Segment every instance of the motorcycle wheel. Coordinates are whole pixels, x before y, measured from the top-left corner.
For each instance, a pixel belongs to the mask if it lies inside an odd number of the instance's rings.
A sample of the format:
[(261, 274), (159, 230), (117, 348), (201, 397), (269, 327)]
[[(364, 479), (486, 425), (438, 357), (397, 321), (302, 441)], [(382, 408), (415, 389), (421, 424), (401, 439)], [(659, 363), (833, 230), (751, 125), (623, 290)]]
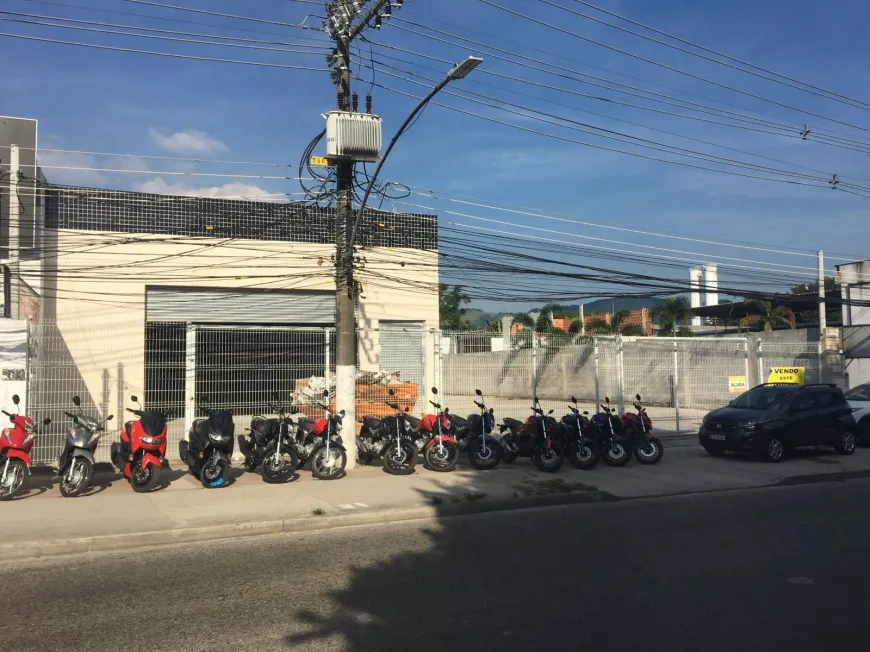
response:
[(486, 451), (484, 451), (484, 442), (481, 438), (477, 438), (473, 442), (469, 443), (467, 450), (470, 463), (475, 469), (482, 470), (491, 470), (497, 467), (504, 454), (504, 448), (495, 442), (486, 441)]
[(644, 442), (637, 446), (634, 451), (634, 456), (638, 462), (649, 465), (658, 463), (662, 459), (664, 451), (663, 446), (658, 438), (649, 438)]
[(130, 484), (134, 491), (140, 493), (146, 493), (151, 491), (156, 485), (159, 479), (160, 473), (160, 467), (150, 464), (143, 470), (141, 464), (137, 464), (131, 470)]
[(449, 472), (455, 469), (458, 461), (460, 452), (458, 445), (444, 440), (440, 443), (436, 440), (425, 449), (424, 454), (424, 462), (427, 468), (436, 472)]
[(560, 442), (551, 440), (549, 449), (543, 444), (539, 444), (535, 449), (532, 455), (532, 460), (536, 467), (543, 472), (552, 473), (557, 471), (562, 467), (565, 457), (564, 448)]
[(229, 469), (229, 465), (227, 461), (223, 459), (218, 459), (216, 463), (213, 459), (209, 458), (203, 462), (199, 475), (202, 486), (206, 488), (217, 488), (225, 485)]
[(416, 446), (411, 442), (403, 439), (397, 444), (394, 442), (388, 445), (383, 454), (384, 467), (387, 472), (394, 475), (408, 475), (413, 473), (416, 464), (417, 452)]
[(630, 457), (629, 451), (621, 444), (617, 442), (612, 444), (608, 443), (605, 443), (602, 453), (603, 458), (608, 465), (616, 467), (621, 467), (626, 465)]
[(263, 460), (261, 466), (261, 474), (264, 481), (272, 484), (285, 482), (293, 476), (297, 468), (299, 460), (296, 451), (289, 447), (281, 451), (281, 456), (277, 460), (274, 450), (269, 450)]
[[(28, 471), (26, 464), (20, 460), (15, 459), (9, 460), (9, 464), (6, 470), (6, 480), (0, 486), (0, 501), (10, 500), (14, 498), (23, 491)], [(0, 478), (2, 478), (2, 474), (5, 466), (5, 462), (0, 465)]]
[(585, 441), (582, 446), (579, 440), (575, 440), (569, 447), (567, 452), (567, 456), (572, 465), (576, 468), (582, 470), (589, 470), (595, 467), (600, 459), (600, 455), (597, 449), (592, 446), (588, 441)]
[[(74, 457), (60, 473), (60, 481), (59, 488), (60, 492), (63, 497), (77, 497), (87, 489), (90, 484), (93, 468), (90, 461), (82, 457)], [(72, 470), (72, 480), (69, 479), (69, 471), (70, 465), (73, 465)]]
[(326, 446), (322, 445), (312, 453), (311, 460), (311, 468), (313, 477), (323, 480), (332, 480), (340, 478), (344, 476), (347, 459), (346, 453), (341, 447), (330, 445), (328, 457)]
[(259, 464), (257, 459), (252, 457), (245, 457), (244, 462), (244, 467), (243, 467), (246, 472), (255, 472)]
[(518, 457), (519, 453), (511, 448), (507, 440), (503, 437), (500, 442), (504, 451), (502, 461), (507, 464), (512, 464)]

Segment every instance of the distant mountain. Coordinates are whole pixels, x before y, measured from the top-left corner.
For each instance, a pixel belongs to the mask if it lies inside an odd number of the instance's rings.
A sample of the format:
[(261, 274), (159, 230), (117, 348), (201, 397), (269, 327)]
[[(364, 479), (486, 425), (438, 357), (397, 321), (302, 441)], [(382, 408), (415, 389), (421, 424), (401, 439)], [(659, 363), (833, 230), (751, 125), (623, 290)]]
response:
[[(654, 297), (650, 298), (624, 298), (602, 299), (584, 304), (584, 312), (586, 316), (599, 313), (606, 313), (623, 310), (633, 311), (645, 308), (649, 309), (663, 303), (664, 299)], [(472, 308), (466, 310), (465, 317), (470, 323), (473, 328), (485, 328), (488, 322), (499, 320), (506, 315), (517, 314), (512, 312), (490, 312)], [(567, 313), (579, 316), (579, 304), (563, 306)]]

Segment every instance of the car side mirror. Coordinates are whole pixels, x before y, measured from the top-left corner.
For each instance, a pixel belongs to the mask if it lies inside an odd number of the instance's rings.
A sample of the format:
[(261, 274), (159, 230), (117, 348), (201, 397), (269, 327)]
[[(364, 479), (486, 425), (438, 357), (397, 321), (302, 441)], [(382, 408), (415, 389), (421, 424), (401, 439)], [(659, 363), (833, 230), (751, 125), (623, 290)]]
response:
[(14, 396), (13, 394), (12, 400), (15, 405), (19, 405), (20, 401), (20, 399), (19, 395), (15, 394)]
[(72, 397), (72, 401), (75, 406), (80, 407), (81, 403), (81, 401), (80, 397), (76, 395)]
[(44, 419), (42, 423), (46, 426), (51, 424), (52, 420), (48, 417)]

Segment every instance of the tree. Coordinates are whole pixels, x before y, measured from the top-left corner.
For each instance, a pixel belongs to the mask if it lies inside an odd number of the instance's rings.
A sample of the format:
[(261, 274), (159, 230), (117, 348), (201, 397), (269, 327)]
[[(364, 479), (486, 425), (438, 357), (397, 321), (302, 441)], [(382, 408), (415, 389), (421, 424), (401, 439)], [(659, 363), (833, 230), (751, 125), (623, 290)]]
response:
[(645, 336), (646, 334), (642, 325), (635, 323), (631, 323), (629, 324), (625, 324), (621, 329), (621, 334), (625, 336)]
[(608, 335), (612, 334), (610, 325), (602, 316), (595, 316), (590, 319), (587, 329), (587, 331), (594, 335)]
[(670, 336), (676, 336), (678, 331), (678, 326), (679, 322), (689, 317), (691, 308), (688, 298), (684, 296), (668, 297), (663, 303), (652, 308), (650, 312), (652, 316), (658, 320), (659, 330), (659, 335)]
[(571, 323), (568, 330), (569, 334), (578, 335), (583, 331), (582, 325), (579, 319), (574, 319)]
[(441, 328), (451, 330), (465, 330), (470, 328), (469, 322), (463, 318), (467, 310), (462, 306), (471, 302), (469, 297), (463, 290), (461, 286), (456, 285), (452, 286), (441, 284), (439, 287), (439, 304), (440, 322)]
[(740, 321), (740, 330), (748, 330), (753, 325), (762, 329), (766, 332), (772, 332), (777, 325), (784, 325), (792, 329), (796, 328), (797, 318), (794, 312), (785, 305), (774, 305), (772, 301), (748, 297), (743, 301), (748, 315)]
[(501, 319), (489, 321), (487, 323), (487, 329), (492, 332), (498, 334), (502, 334), (503, 330), (503, 325)]
[(539, 333), (545, 333), (553, 331), (553, 319), (555, 315), (560, 313), (562, 309), (559, 305), (550, 303), (545, 305), (541, 308), (540, 313), (534, 325), (534, 330)]
[[(805, 296), (814, 299), (818, 296), (818, 282), (816, 281), (796, 286), (791, 288), (790, 293), (796, 296)], [(800, 311), (796, 316), (799, 323), (806, 324), (819, 324), (819, 309), (813, 309)], [(826, 316), (829, 322), (842, 323), (842, 308), (837, 308), (827, 309), (826, 305)], [(825, 279), (825, 294), (838, 292), (840, 287), (837, 283), (835, 277), (827, 276)]]
[(691, 328), (687, 326), (681, 326), (676, 329), (675, 336), (678, 337), (693, 337), (695, 334)]
[(630, 311), (626, 310), (621, 310), (611, 314), (610, 329), (612, 334), (616, 334), (621, 332), (621, 328), (630, 316)]

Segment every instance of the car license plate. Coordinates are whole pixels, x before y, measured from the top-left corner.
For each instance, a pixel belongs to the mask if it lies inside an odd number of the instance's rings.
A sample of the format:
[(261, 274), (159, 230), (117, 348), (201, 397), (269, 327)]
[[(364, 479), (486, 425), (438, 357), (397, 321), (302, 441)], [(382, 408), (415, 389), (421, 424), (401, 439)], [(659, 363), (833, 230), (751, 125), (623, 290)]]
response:
[(720, 441), (725, 441), (727, 437), (723, 434), (710, 434), (708, 439)]

